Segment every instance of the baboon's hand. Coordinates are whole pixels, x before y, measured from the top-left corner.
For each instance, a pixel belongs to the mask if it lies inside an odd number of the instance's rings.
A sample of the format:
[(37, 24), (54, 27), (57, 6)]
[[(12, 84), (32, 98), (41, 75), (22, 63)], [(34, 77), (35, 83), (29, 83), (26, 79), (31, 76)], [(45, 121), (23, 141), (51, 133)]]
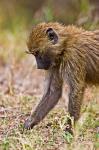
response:
[(75, 135), (73, 133), (72, 125), (68, 124), (67, 124), (64, 131), (67, 133), (67, 132), (71, 134), (71, 135)]
[(24, 124), (24, 128), (29, 130), (33, 128), (35, 124), (33, 118), (29, 117), (29, 119), (28, 117)]

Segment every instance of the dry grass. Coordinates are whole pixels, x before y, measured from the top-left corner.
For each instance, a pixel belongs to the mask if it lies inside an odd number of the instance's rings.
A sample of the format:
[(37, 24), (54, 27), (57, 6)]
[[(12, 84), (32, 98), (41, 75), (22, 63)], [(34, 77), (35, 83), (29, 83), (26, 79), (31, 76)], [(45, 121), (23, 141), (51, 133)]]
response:
[(44, 73), (40, 71), (36, 70), (35, 63), (33, 57), (25, 54), (26, 46), (25, 47), (26, 39), (26, 32), (22, 31), (23, 30), (12, 33), (8, 31), (1, 31), (0, 38), (0, 150), (67, 150), (65, 149), (72, 150), (99, 150), (99, 89), (95, 88), (90, 89), (90, 88), (87, 89), (84, 100), (84, 104), (82, 106), (82, 116), (76, 127), (74, 138), (70, 135), (66, 135), (64, 131), (64, 126), (66, 121), (66, 117), (67, 113), (66, 113), (63, 99), (58, 104), (39, 125), (35, 126), (33, 130), (29, 131), (23, 130), (23, 125), (24, 121), (30, 113), (31, 108), (35, 106), (40, 98), (43, 92), (43, 85)]

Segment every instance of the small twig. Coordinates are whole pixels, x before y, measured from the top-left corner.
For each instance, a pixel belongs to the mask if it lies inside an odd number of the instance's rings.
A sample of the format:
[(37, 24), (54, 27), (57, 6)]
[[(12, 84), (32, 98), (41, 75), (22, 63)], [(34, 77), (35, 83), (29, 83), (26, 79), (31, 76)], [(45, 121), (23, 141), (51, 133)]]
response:
[(32, 52), (26, 50), (25, 52), (28, 54), (32, 54)]

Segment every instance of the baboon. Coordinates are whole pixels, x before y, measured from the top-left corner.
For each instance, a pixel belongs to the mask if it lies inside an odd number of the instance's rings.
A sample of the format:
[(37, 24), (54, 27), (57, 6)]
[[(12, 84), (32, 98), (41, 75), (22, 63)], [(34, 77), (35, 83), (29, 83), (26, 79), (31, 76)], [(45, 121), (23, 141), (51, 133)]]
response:
[[(99, 30), (93, 31), (87, 31), (81, 28), (72, 25), (68, 26), (65, 26), (56, 22), (54, 23), (41, 23), (35, 26), (32, 30), (29, 36), (29, 38), (27, 44), (28, 48), (28, 52), (34, 55), (36, 59), (38, 69), (42, 69), (46, 70), (47, 74), (46, 76), (47, 80), (47, 85), (45, 89), (45, 92), (42, 98), (35, 111), (31, 113), (30, 117), (25, 121), (24, 127), (27, 129), (31, 129), (35, 125), (39, 123), (48, 113), (57, 103), (62, 94), (62, 87), (64, 82), (68, 83), (69, 88), (69, 92), (68, 97), (69, 97), (68, 110), (70, 114), (70, 116), (74, 118), (74, 122), (75, 122), (79, 119), (81, 106), (85, 89), (87, 84), (98, 85), (99, 83)], [(71, 124), (70, 121), (69, 119), (69, 124)]]

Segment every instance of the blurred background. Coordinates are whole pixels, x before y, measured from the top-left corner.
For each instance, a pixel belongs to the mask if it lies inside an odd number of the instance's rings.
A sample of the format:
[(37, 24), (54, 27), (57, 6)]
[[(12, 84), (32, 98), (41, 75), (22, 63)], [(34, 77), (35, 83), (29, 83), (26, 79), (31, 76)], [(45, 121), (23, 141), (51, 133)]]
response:
[(99, 1), (97, 0), (55, 0), (35, 0), (37, 1), (31, 0), (19, 0), (21, 1), (13, 0), (9, 0), (11, 1), (5, 0), (0, 0), (0, 27), (3, 29), (7, 29), (14, 30), (14, 29), (19, 27), (20, 28), (25, 27), (28, 25), (35, 24), (42, 21), (57, 21), (62, 22), (66, 24), (70, 24), (75, 23), (79, 25), (83, 25), (87, 27), (89, 27), (98, 23), (99, 13)]
[[(28, 37), (28, 34), (32, 27), (34, 25), (40, 22), (45, 21), (57, 21), (66, 24), (66, 25), (71, 24), (75, 24), (78, 26), (82, 26), (86, 29), (90, 29), (91, 30), (95, 29), (99, 27), (99, 0), (45, 0), (19, 0), (21, 1), (13, 0), (0, 0), (0, 91), (4, 93), (13, 93), (22, 92), (32, 94), (35, 92), (35, 85), (39, 90), (40, 88), (35, 79), (35, 78), (39, 77), (41, 82), (41, 77), (42, 76), (38, 77), (38, 71), (35, 70), (35, 61), (32, 56), (27, 55), (25, 52), (27, 48), (26, 45), (26, 41)], [(32, 82), (30, 81), (33, 80)], [(42, 86), (42, 81), (41, 84)]]

